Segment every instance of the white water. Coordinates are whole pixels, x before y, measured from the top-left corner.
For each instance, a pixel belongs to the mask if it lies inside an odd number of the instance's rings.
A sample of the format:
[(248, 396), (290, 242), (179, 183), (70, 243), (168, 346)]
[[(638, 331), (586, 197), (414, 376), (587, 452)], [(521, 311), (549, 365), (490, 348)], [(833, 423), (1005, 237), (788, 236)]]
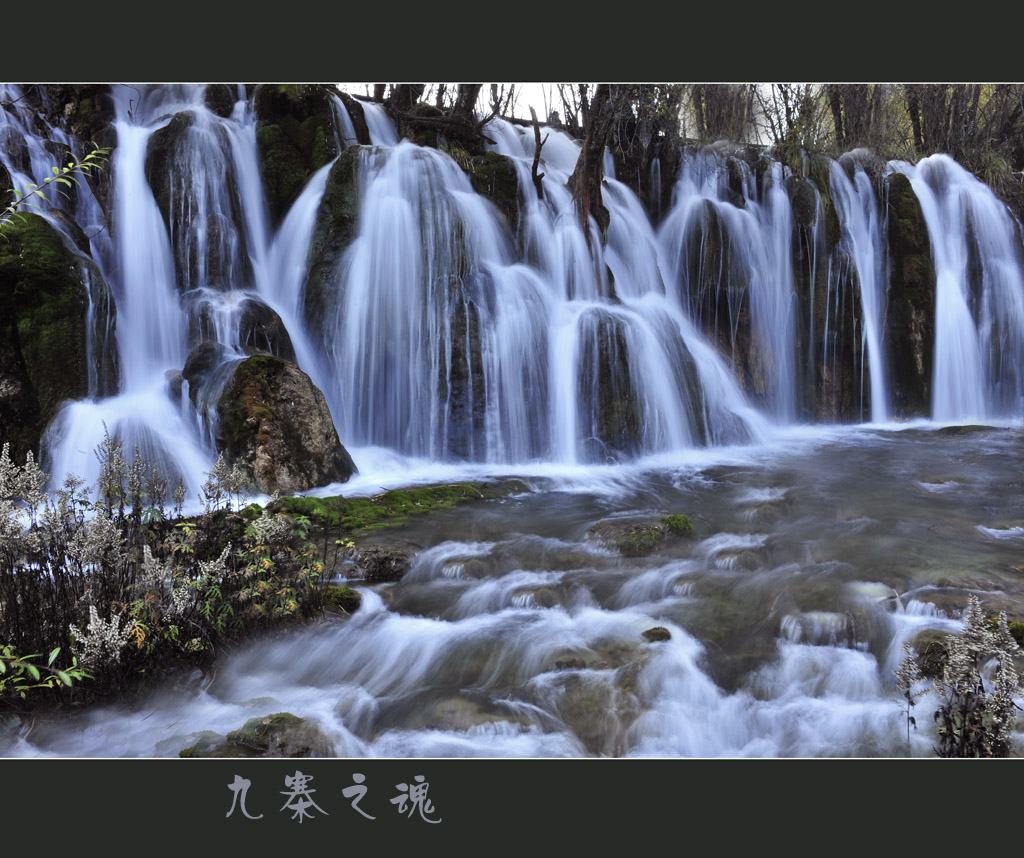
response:
[[(863, 580), (892, 559), (870, 556), (851, 574), (846, 551), (879, 534), (878, 497), (862, 500), (793, 484), (743, 485), (698, 473), (713, 465), (750, 477), (785, 455), (794, 469), (833, 444), (867, 449), (856, 485), (891, 441), (844, 430), (794, 427), (797, 385), (791, 215), (777, 164), (759, 189), (749, 171), (742, 179), (743, 209), (727, 201), (719, 156), (708, 151), (686, 162), (670, 209), (656, 232), (630, 189), (608, 176), (603, 199), (611, 217), (605, 245), (592, 224), (589, 246), (565, 186), (579, 149), (566, 135), (552, 131), (543, 149), (544, 199), (538, 201), (531, 177), (533, 133), (495, 120), (489, 128), (496, 150), (516, 159), (522, 204), (518, 224), (506, 224), (447, 154), (402, 143), (379, 105), (364, 105), (375, 148), (362, 150), (358, 231), (336, 274), (336, 300), (321, 332), (305, 329), (302, 307), (308, 248), (331, 165), (312, 175), (275, 231), (269, 226), (258, 171), (255, 119), (243, 101), (228, 120), (203, 108), (200, 88), (147, 89), (131, 103), (119, 100), (114, 179), (114, 228), (105, 269), (117, 297), (122, 386), (117, 396), (68, 404), (51, 426), (46, 445), (55, 482), (70, 471), (96, 481), (95, 449), (106, 427), (169, 473), (181, 472), (193, 498), (213, 460), (211, 416), (168, 394), (166, 372), (180, 370), (188, 353), (190, 313), (210, 307), (211, 339), (239, 357), (237, 308), (245, 297), (260, 298), (281, 316), (302, 367), (326, 394), (340, 434), (361, 471), (348, 485), (317, 488), (316, 493), (376, 494), (382, 487), (472, 477), (521, 476), (552, 505), (517, 529), (517, 500), (418, 554), (413, 571), (394, 593), (365, 589), (363, 606), (351, 620), (306, 630), (282, 642), (256, 644), (220, 668), (221, 680), (157, 702), (147, 722), (113, 709), (82, 718), (83, 734), (41, 731), (8, 747), (27, 754), (174, 755), (206, 728), (224, 734), (251, 716), (285, 709), (318, 719), (341, 755), (893, 755), (903, 752), (890, 678), (902, 642), (919, 629), (956, 626), (912, 598), (902, 611), (887, 608), (891, 586)], [(984, 187), (939, 156), (907, 171), (924, 207), (939, 275), (934, 412), (943, 421), (1021, 417), (1022, 291), (1012, 223)], [(706, 339), (683, 257), (710, 205), (721, 222), (730, 270), (744, 275), (725, 301), (732, 331), (746, 300), (766, 377), (756, 408), (732, 373), (736, 357)], [(858, 171), (855, 186), (833, 185), (846, 240), (861, 286), (874, 422), (890, 415), (884, 360), (884, 252), (877, 203)], [(146, 145), (174, 111), (193, 110), (196, 130), (178, 154), (198, 212), (223, 224), (212, 257), (206, 230), (168, 231), (145, 177)], [(627, 519), (711, 508), (732, 491), (729, 514), (708, 515), (697, 540), (676, 555), (629, 563), (585, 535), (587, 526), (611, 513)], [(761, 605), (764, 590), (779, 596), (747, 629), (770, 642), (740, 687), (730, 687), (714, 670), (716, 652), (692, 628), (694, 605), (709, 604), (723, 581), (735, 606)], [(893, 481), (892, 497), (908, 485), (931, 503), (959, 502), (972, 485), (966, 475), (940, 484), (930, 462)], [(1019, 527), (972, 519), (975, 550), (1019, 543)], [(831, 588), (829, 610), (784, 601), (816, 583)], [(609, 433), (604, 409), (608, 400), (629, 404), (628, 429)], [(810, 529), (791, 550), (778, 545), (793, 520)], [(641, 635), (654, 625), (669, 629), (670, 640), (649, 645)], [(174, 251), (182, 237), (200, 264), (190, 269)], [(819, 479), (837, 466), (828, 458), (807, 467)], [(238, 199), (221, 193), (227, 171), (235, 177)], [(970, 252), (963, 235), (969, 217), (978, 247)], [(931, 752), (923, 733), (912, 740), (914, 753)], [(971, 252), (982, 273), (971, 294)], [(789, 503), (803, 504), (803, 516), (784, 518)], [(860, 638), (853, 617), (871, 626)], [(340, 139), (355, 134), (341, 119)]]
[(887, 280), (886, 257), (882, 234), (882, 219), (870, 179), (863, 169), (857, 166), (852, 183), (841, 165), (834, 161), (831, 168), (830, 186), (842, 229), (841, 247), (850, 257), (856, 270), (863, 313), (863, 349), (866, 353), (870, 378), (870, 420), (877, 423), (888, 421), (890, 415), (887, 371), (884, 348), (884, 339)]
[(1024, 402), (1024, 290), (1020, 254), (1020, 227), (990, 189), (946, 155), (934, 155), (914, 165), (893, 161), (889, 168), (906, 173), (920, 202), (928, 228), (937, 279), (935, 345), (933, 379), (933, 417), (938, 420), (977, 420), (1020, 415)]

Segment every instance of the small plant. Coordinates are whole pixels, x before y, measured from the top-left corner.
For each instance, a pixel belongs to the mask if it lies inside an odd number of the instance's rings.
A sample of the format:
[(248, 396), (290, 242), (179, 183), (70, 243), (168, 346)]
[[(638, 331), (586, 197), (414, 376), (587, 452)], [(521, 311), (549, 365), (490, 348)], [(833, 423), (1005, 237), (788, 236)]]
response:
[(11, 645), (0, 646), (0, 698), (10, 695), (16, 695), (24, 700), (29, 689), (54, 688), (61, 684), (70, 688), (73, 682), (92, 677), (78, 665), (77, 659), (73, 658), (70, 666), (65, 668), (54, 667), (54, 663), (60, 652), (60, 647), (54, 648), (49, 654), (45, 665), (35, 661), (41, 654), (18, 656)]
[(29, 183), (24, 193), (13, 188), (14, 200), (0, 212), (0, 225), (8, 220), (25, 207), (38, 208), (37, 203), (46, 199), (46, 191), (52, 186), (62, 186), (71, 187), (73, 183), (78, 183), (78, 175), (89, 175), (92, 171), (102, 169), (102, 164), (111, 150), (99, 146), (80, 159), (73, 158), (65, 167), (52, 167), (52, 175), (47, 177), (39, 184)]
[(1019, 676), (1013, 666), (1013, 655), (1019, 648), (1010, 632), (1005, 614), (1000, 614), (994, 632), (988, 631), (978, 598), (971, 596), (963, 615), (965, 626), (960, 635), (950, 637), (947, 642), (947, 659), (942, 678), (934, 683), (941, 700), (934, 717), (939, 726), (939, 743), (935, 750), (940, 757), (1007, 757), (1012, 750), (1011, 735), (1016, 722), (1017, 706), (1013, 697), (1021, 691)]
[(916, 720), (911, 714), (911, 709), (915, 706), (919, 698), (931, 692), (931, 688), (918, 691), (917, 687), (923, 678), (914, 652), (909, 642), (904, 641), (903, 646), (904, 657), (900, 664), (894, 672), (906, 712), (908, 757), (910, 753), (910, 727), (917, 728)]

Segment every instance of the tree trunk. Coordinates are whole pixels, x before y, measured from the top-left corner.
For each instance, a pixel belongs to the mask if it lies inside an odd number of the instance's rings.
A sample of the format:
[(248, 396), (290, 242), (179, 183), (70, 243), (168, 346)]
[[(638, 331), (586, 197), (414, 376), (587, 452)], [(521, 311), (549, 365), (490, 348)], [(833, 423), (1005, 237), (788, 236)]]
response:
[(923, 153), (924, 149), (921, 126), (919, 98), (917, 93), (913, 86), (906, 86), (907, 106), (911, 121), (914, 140), (915, 152), (919, 155)]
[(839, 87), (833, 84), (826, 87), (828, 98), (833, 120), (834, 128), (835, 140), (837, 147), (844, 147), (846, 142), (844, 135), (842, 112), (842, 102)]
[(607, 212), (601, 204), (601, 185), (603, 178), (603, 168), (604, 150), (616, 117), (620, 87), (601, 84), (597, 87), (589, 107), (589, 121), (581, 152), (574, 171), (569, 181), (569, 186), (572, 191), (579, 219), (589, 245), (590, 237), (588, 219), (592, 215), (602, 230), (607, 226)]

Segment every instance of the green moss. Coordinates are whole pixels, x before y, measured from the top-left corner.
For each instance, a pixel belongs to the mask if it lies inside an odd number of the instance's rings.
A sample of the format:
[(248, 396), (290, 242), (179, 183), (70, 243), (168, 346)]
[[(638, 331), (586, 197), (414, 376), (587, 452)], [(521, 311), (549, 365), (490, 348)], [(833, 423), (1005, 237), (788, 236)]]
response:
[(345, 586), (339, 585), (327, 585), (320, 591), (324, 607), (340, 609), (350, 614), (355, 612), (361, 605), (361, 594)]
[(665, 517), (661, 520), (670, 535), (675, 536), (694, 536), (694, 531), (693, 525), (689, 517), (683, 514), (674, 514)]
[(13, 305), (21, 351), (30, 380), (39, 402), (43, 423), (48, 422), (65, 399), (82, 399), (88, 392), (88, 374), (85, 319), (88, 306), (88, 297), (74, 256), (65, 246), (57, 232), (41, 217), (29, 213), (5, 224), (0, 244), (0, 292), (8, 309)]
[(463, 152), (461, 157), (453, 151), (453, 157), (469, 176), (474, 190), (491, 201), (504, 216), (509, 225), (514, 228), (518, 220), (519, 204), (519, 191), (518, 174), (514, 164), (510, 159), (497, 153), (488, 151), (481, 155), (471, 156)]
[(636, 526), (617, 540), (616, 546), (624, 556), (641, 556), (649, 554), (662, 543), (665, 537), (665, 531), (657, 525)]
[(316, 527), (325, 528), (331, 532), (358, 535), (371, 531), (402, 525), (411, 517), (449, 509), (468, 501), (499, 498), (529, 490), (521, 481), (510, 480), (499, 483), (478, 483), (468, 482), (391, 490), (374, 497), (281, 497), (267, 508), (271, 511), (306, 516)]
[(247, 521), (251, 521), (261, 517), (263, 508), (258, 503), (251, 503), (240, 511), (240, 515)]
[(256, 751), (265, 751), (269, 749), (271, 742), (275, 735), (289, 728), (298, 727), (303, 720), (287, 712), (249, 719), (240, 729), (228, 733), (226, 737), (228, 741)]
[(257, 140), (263, 159), (263, 176), (269, 207), (277, 219), (282, 215), (288, 204), (302, 186), (309, 172), (299, 153), (278, 124), (265, 125), (257, 131)]

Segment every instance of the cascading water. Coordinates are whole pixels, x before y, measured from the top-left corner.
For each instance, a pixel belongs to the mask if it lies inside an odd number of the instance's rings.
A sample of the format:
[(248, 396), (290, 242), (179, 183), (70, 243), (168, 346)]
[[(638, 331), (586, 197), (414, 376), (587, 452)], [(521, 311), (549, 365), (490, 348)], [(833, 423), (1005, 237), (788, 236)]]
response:
[(1020, 227), (990, 189), (946, 155), (932, 155), (913, 166), (903, 162), (891, 162), (889, 168), (907, 174), (917, 195), (927, 224), (936, 271), (936, 314), (932, 416), (937, 420), (946, 421), (1020, 417), (1024, 401), (1024, 283), (1021, 266)]
[(890, 412), (886, 361), (884, 347), (885, 311), (887, 274), (880, 213), (870, 179), (864, 170), (857, 166), (852, 182), (839, 162), (833, 162), (830, 175), (830, 187), (842, 228), (840, 247), (851, 259), (856, 272), (863, 313), (863, 350), (866, 354), (870, 379), (870, 419), (875, 422), (887, 422)]
[[(517, 216), (506, 222), (448, 153), (401, 142), (381, 105), (362, 103), (373, 144), (311, 171), (273, 226), (268, 213), (254, 108), (240, 88), (231, 115), (206, 108), (202, 87), (148, 87), (117, 94), (112, 232), (92, 239), (92, 251), (116, 298), (120, 391), (68, 404), (51, 425), (46, 445), (55, 482), (70, 471), (96, 481), (94, 449), (107, 429), (196, 492), (213, 461), (218, 387), (252, 348), (291, 356), (325, 394), (341, 438), (365, 472), (353, 490), (364, 494), (406, 479), (416, 458), (446, 465), (442, 480), (516, 473), (536, 490), (483, 510), (454, 510), (439, 533), (411, 524), (412, 569), (399, 584), (362, 586), (363, 606), (350, 618), (247, 646), (219, 667), (217, 679), (159, 703), (145, 725), (114, 709), (86, 714), (87, 738), (44, 723), (27, 739), (0, 733), (0, 749), (29, 754), (176, 754), (209, 729), (223, 735), (254, 715), (285, 710), (318, 720), (339, 755), (886, 755), (931, 753), (924, 731), (905, 748), (891, 677), (904, 643), (924, 631), (957, 631), (955, 588), (986, 568), (1011, 569), (1024, 509), (1004, 475), (1020, 463), (1014, 440), (996, 433), (948, 442), (923, 429), (777, 428), (796, 419), (804, 354), (799, 338), (790, 177), (779, 163), (751, 163), (720, 148), (688, 153), (657, 231), (634, 193), (607, 170), (602, 192), (608, 230), (583, 232), (567, 186), (580, 145), (550, 128), (542, 149), (543, 199), (533, 183), (533, 131), (494, 119), (486, 128), (495, 152), (511, 158), (519, 180)], [(927, 218), (938, 281), (934, 416), (939, 420), (1021, 417), (1024, 313), (1016, 226), (988, 190), (937, 155), (916, 166), (890, 165), (909, 175)], [(887, 267), (881, 207), (864, 172), (832, 168), (831, 193), (842, 231), (837, 259), (857, 272), (828, 282), (858, 285), (873, 424), (892, 416), (885, 356)], [(351, 240), (327, 277), (326, 312), (311, 321), (305, 288), (332, 169), (354, 163), (357, 216)], [(694, 517), (694, 538), (668, 538), (648, 557), (622, 556), (598, 528), (662, 522), (679, 510)], [(805, 243), (812, 305), (826, 244), (823, 201), (817, 195)], [(173, 379), (206, 346), (214, 356), (197, 392)], [(42, 152), (41, 131), (3, 114), (0, 133)], [(51, 166), (33, 155), (20, 173), (6, 142), (2, 162), (21, 187)], [(834, 307), (809, 319), (808, 376), (817, 358), (818, 328), (841, 324)], [(339, 150), (356, 138), (342, 100), (331, 99)], [(279, 320), (259, 342), (244, 320), (258, 311)], [(103, 220), (83, 193), (72, 216), (82, 223)], [(372, 470), (382, 448), (398, 466), (386, 477)], [(155, 141), (168, 140), (159, 175)], [(1013, 575), (997, 570), (1000, 586), (1013, 589)]]
[[(778, 422), (792, 422), (796, 413), (796, 378), (794, 344), (794, 320), (795, 298), (791, 248), (791, 217), (789, 199), (782, 185), (783, 167), (773, 163), (760, 190), (746, 162), (711, 148), (686, 153), (674, 191), (673, 206), (657, 232), (668, 259), (670, 291), (706, 333), (722, 331), (728, 339), (724, 344), (735, 367), (745, 360), (752, 362), (740, 372), (748, 377), (748, 388)], [(746, 323), (750, 331), (739, 330)]]

